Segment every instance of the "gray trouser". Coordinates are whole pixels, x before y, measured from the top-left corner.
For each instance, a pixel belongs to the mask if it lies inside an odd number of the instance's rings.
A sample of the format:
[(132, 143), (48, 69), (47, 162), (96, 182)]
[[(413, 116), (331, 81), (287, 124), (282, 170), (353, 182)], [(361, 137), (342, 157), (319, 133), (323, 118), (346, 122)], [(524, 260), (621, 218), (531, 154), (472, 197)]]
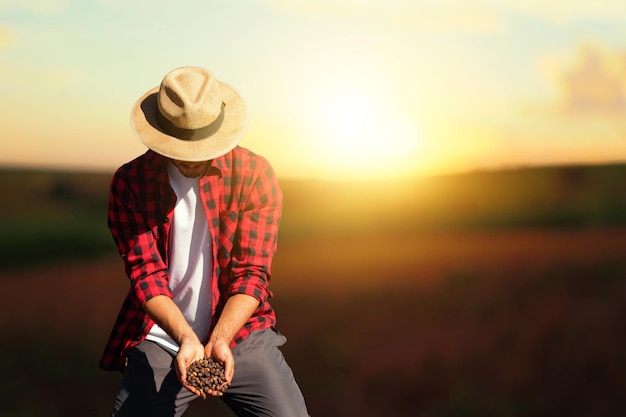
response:
[[(303, 417), (308, 415), (303, 397), (290, 369), (278, 347), (285, 343), (286, 338), (271, 328), (254, 332), (246, 339), (233, 349), (235, 364), (234, 378), (230, 387), (220, 398), (239, 416)], [(128, 360), (123, 379), (114, 402), (112, 417), (181, 417), (193, 399), (199, 398), (180, 384), (173, 366), (176, 353), (150, 341), (145, 341), (128, 352)]]

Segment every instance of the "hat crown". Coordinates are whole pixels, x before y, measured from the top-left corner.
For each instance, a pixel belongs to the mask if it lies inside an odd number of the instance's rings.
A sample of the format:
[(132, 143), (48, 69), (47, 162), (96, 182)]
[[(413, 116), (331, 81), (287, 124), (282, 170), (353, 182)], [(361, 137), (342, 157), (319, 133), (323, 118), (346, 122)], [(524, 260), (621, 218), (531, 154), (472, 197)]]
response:
[(172, 71), (165, 76), (160, 86), (158, 96), (158, 108), (160, 113), (175, 126), (182, 129), (198, 129), (209, 125), (219, 117), (222, 109), (222, 99), (218, 80), (212, 73), (205, 69), (197, 67), (183, 67)]
[(131, 112), (131, 126), (138, 139), (150, 149), (168, 158), (186, 161), (206, 161), (223, 155), (235, 148), (243, 136), (247, 126), (247, 115), (245, 105), (241, 96), (232, 86), (220, 81), (208, 70), (197, 67), (180, 67), (167, 74), (159, 85), (149, 90), (136, 101)]

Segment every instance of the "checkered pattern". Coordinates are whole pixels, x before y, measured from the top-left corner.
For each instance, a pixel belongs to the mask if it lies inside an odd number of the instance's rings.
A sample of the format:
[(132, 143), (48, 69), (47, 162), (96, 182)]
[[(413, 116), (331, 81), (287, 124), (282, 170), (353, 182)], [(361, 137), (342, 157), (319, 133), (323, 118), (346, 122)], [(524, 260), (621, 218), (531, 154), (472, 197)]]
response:
[[(253, 331), (275, 326), (275, 314), (268, 301), (272, 294), (269, 288), (271, 262), (277, 246), (277, 239), (282, 207), (282, 193), (270, 164), (263, 158), (244, 148), (237, 147), (231, 152), (214, 160), (209, 170), (200, 179), (201, 198), (204, 205), (213, 242), (214, 265), (212, 279), (213, 328), (229, 296), (241, 293), (251, 295), (259, 300), (259, 306), (253, 315), (236, 335), (232, 343), (233, 348)], [(126, 274), (130, 280), (130, 288), (113, 328), (100, 363), (101, 368), (108, 370), (122, 370), (127, 350), (143, 340), (154, 323), (143, 309), (146, 302), (157, 295), (172, 296), (168, 285), (169, 233), (176, 197), (169, 184), (166, 167), (169, 160), (149, 150), (143, 155), (119, 168), (113, 177), (111, 184), (108, 221), (110, 230), (124, 263)]]

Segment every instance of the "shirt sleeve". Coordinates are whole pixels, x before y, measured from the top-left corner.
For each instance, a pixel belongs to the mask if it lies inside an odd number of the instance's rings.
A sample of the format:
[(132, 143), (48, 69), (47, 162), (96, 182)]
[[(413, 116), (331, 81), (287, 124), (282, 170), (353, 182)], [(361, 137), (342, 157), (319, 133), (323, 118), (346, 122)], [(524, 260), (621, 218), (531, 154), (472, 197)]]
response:
[(238, 228), (235, 235), (231, 263), (231, 278), (229, 288), (229, 295), (242, 293), (255, 297), (261, 303), (266, 302), (271, 295), (269, 288), (269, 281), (271, 274), (271, 263), (277, 248), (277, 240), (282, 211), (283, 196), (274, 172), (268, 162), (252, 181), (243, 211), (239, 212)]
[[(148, 225), (146, 213), (142, 210), (138, 200), (140, 196), (129, 184), (128, 175), (119, 169), (112, 179), (109, 199), (108, 222), (109, 228), (124, 264), (126, 273), (130, 280), (131, 286), (131, 295), (139, 307), (143, 309), (147, 301), (158, 295), (165, 295), (171, 298), (172, 294), (168, 286), (167, 267), (159, 252), (155, 234), (159, 232)], [(145, 206), (153, 206), (157, 203), (154, 202)]]

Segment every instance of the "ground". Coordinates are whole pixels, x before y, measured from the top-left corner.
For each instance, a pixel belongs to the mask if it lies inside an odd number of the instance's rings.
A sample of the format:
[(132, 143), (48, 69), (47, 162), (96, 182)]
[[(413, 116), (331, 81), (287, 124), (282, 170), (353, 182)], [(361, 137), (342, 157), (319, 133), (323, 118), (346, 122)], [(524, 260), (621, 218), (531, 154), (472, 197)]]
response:
[[(625, 328), (626, 322), (626, 232), (621, 229), (588, 229), (573, 231), (532, 230), (348, 236), (332, 238), (281, 240), (272, 273), (273, 304), (279, 316), (278, 327), (289, 339), (283, 350), (305, 394), (311, 414), (321, 416), (619, 416), (626, 392)], [(94, 260), (18, 268), (0, 272), (0, 294), (4, 294), (0, 327), (3, 331), (1, 368), (6, 378), (2, 390), (9, 393), (0, 410), (0, 416), (73, 415), (106, 416), (120, 375), (97, 370), (98, 359), (127, 288), (121, 261), (112, 256)], [(195, 403), (187, 415), (196, 417), (211, 409), (213, 416), (233, 415), (215, 399)]]

